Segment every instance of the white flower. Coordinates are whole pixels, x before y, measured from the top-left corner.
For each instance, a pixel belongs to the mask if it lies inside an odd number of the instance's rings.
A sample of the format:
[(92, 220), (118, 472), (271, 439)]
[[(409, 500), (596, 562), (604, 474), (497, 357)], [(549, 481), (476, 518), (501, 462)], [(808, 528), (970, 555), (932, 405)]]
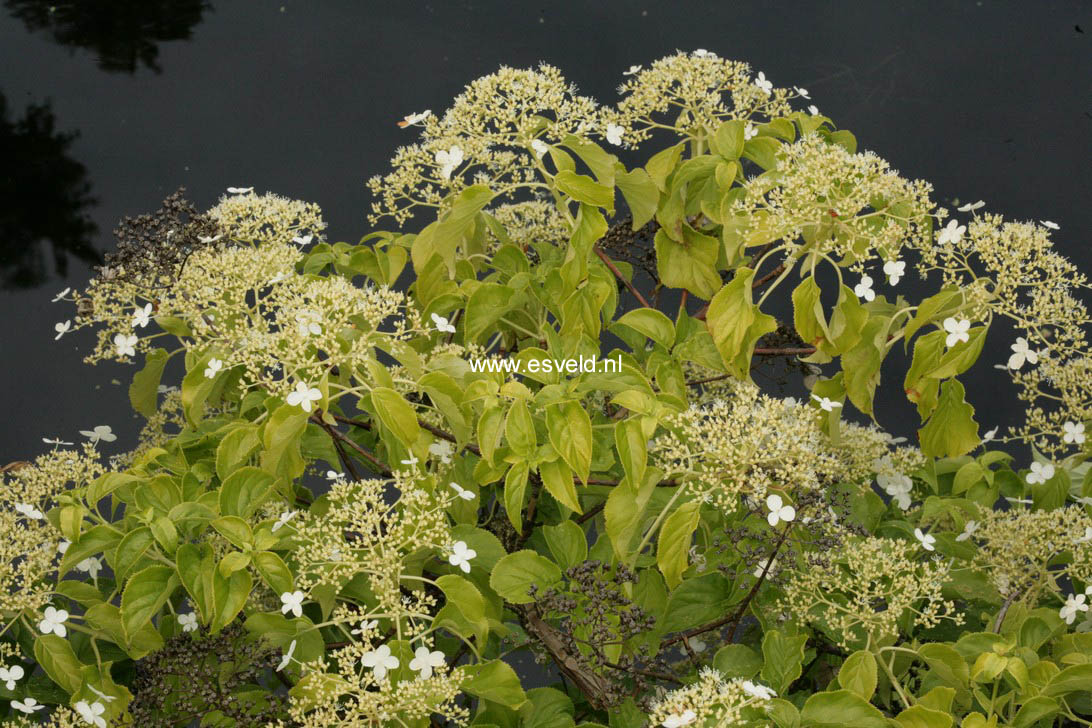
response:
[(1060, 226), (1056, 223), (1052, 221), (1048, 220), (1041, 220), (1040, 223), (1045, 227), (1052, 230), (1059, 230)]
[(450, 564), (458, 567), (465, 573), (470, 573), (471, 567), (469, 561), (477, 556), (476, 551), (467, 547), (466, 541), (456, 541), (452, 547), (452, 553), (448, 558)]
[(673, 714), (667, 717), (662, 723), (663, 728), (680, 728), (694, 723), (697, 718), (696, 714), (692, 709), (688, 709), (680, 714)]
[(399, 464), (410, 466), (416, 465), (419, 461), (417, 457), (411, 453), (410, 457), (409, 459), (401, 460)]
[(118, 333), (113, 340), (118, 356), (135, 356), (135, 345), (139, 338), (135, 335), (127, 335)]
[(47, 444), (51, 444), (59, 446), (69, 446), (75, 443), (63, 441), (58, 438), (44, 438), (43, 436), (42, 441)]
[(102, 563), (97, 557), (89, 557), (77, 563), (76, 569), (87, 573), (94, 579), (101, 570), (102, 568)]
[(1087, 612), (1090, 606), (1086, 603), (1087, 597), (1084, 593), (1067, 597), (1065, 605), (1059, 610), (1059, 616), (1066, 621), (1067, 624), (1073, 624), (1079, 612)]
[(10, 668), (4, 666), (0, 666), (0, 682), (5, 683), (8, 690), (15, 690), (16, 682), (24, 677), (24, 670), (20, 665), (15, 665)]
[(399, 127), (404, 128), (421, 123), (431, 115), (431, 111), (427, 109), (425, 111), (406, 115), (403, 120), (397, 123)]
[(767, 79), (766, 78), (763, 72), (759, 72), (758, 75), (754, 81), (755, 86), (768, 95), (772, 92), (772, 82)]
[(389, 645), (384, 644), (380, 646), (375, 650), (365, 653), (360, 660), (363, 666), (371, 668), (377, 680), (383, 680), (386, 676), (388, 670), (397, 668), (400, 664), (398, 658), (393, 656)]
[(764, 571), (767, 572), (771, 571), (777, 559), (760, 559), (753, 572), (753, 573), (756, 578), (761, 578)]
[(301, 247), (308, 245), (312, 242), (313, 238), (313, 234), (309, 234), (302, 236), (295, 236), (292, 238), (292, 242), (297, 245)]
[(863, 298), (867, 301), (873, 301), (875, 298), (875, 293), (872, 289), (873, 280), (869, 275), (864, 275), (859, 283), (854, 288), (854, 294), (859, 298)]
[(205, 378), (214, 379), (223, 366), (223, 362), (216, 358), (211, 358), (208, 363), (204, 371)]
[(741, 686), (746, 694), (764, 700), (769, 700), (776, 697), (776, 692), (766, 686), (748, 681), (744, 681)]
[(321, 400), (322, 396), (321, 391), (317, 388), (311, 387), (303, 381), (297, 381), (295, 390), (286, 396), (286, 402), (291, 406), (298, 406), (306, 412), (311, 412), (312, 408), (312, 403)]
[(59, 340), (62, 336), (70, 330), (72, 324), (71, 320), (65, 320), (67, 321), (55, 323), (54, 330), (57, 334), (54, 340)]
[(454, 446), (449, 442), (445, 440), (439, 440), (429, 445), (429, 452), (431, 455), (439, 458), (443, 464), (450, 464), (452, 460), (452, 456), (454, 452)]
[(955, 244), (959, 243), (966, 230), (966, 226), (959, 225), (957, 220), (951, 219), (945, 228), (942, 228), (938, 235), (937, 240), (940, 245)]
[(1037, 363), (1038, 356), (1037, 352), (1029, 348), (1027, 340), (1023, 337), (1017, 337), (1016, 342), (1010, 347), (1013, 352), (1008, 361), (1008, 368), (1014, 370), (1018, 370), (1024, 365), (1025, 361), (1033, 365)]
[(949, 348), (953, 347), (956, 343), (969, 341), (969, 329), (971, 325), (970, 321), (966, 319), (956, 319), (953, 317), (947, 317), (943, 322), (943, 328), (948, 334), (945, 340), (946, 346)]
[(271, 527), (271, 532), (275, 532), (288, 523), (299, 511), (295, 510), (291, 511), (282, 512), (275, 524)]
[(362, 635), (366, 632), (373, 630), (378, 626), (378, 620), (373, 620), (364, 621), (359, 628), (351, 630), (352, 634)]
[(94, 725), (98, 728), (105, 728), (106, 724), (105, 720), (101, 717), (105, 710), (105, 706), (99, 701), (89, 704), (85, 701), (78, 701), (75, 706), (76, 711), (84, 721), (88, 724)]
[(808, 108), (809, 113), (813, 116), (817, 116), (819, 115), (819, 111), (816, 105), (809, 105)]
[(975, 533), (979, 525), (977, 521), (973, 520), (969, 520), (966, 524), (961, 534), (957, 536), (955, 540), (958, 542), (967, 541)]
[(455, 169), (463, 162), (464, 156), (463, 150), (458, 145), (453, 145), (450, 149), (437, 151), (435, 155), (435, 162), (441, 166), (441, 175), (445, 180), (450, 178)]
[(281, 671), (290, 664), (295, 649), (297, 644), (297, 640), (292, 640), (287, 651), (284, 654), (276, 669), (277, 673)]
[(56, 296), (50, 302), (57, 302), (61, 300), (71, 292), (71, 287), (66, 287), (65, 289), (56, 294)]
[(707, 50), (703, 48), (699, 48), (694, 51), (693, 54), (695, 57), (699, 57), (703, 58), (707, 57), (712, 58), (716, 58), (716, 54)]
[(54, 633), (59, 637), (65, 637), (67, 631), (64, 623), (69, 617), (68, 611), (62, 609), (59, 610), (51, 606), (45, 608), (43, 618), (39, 624), (40, 631), (44, 634)]
[(905, 272), (906, 263), (902, 261), (892, 260), (884, 262), (883, 273), (888, 276), (888, 283), (893, 286), (898, 284), (899, 280), (904, 276)]
[(810, 96), (808, 90), (804, 88), (798, 87), (794, 87), (794, 91), (801, 97), (805, 99), (809, 99), (810, 101)]
[(745, 141), (753, 138), (758, 135), (758, 129), (752, 123), (748, 122), (744, 130), (744, 137)]
[(305, 595), (302, 591), (297, 591), (291, 592), (285, 592), (280, 595), (280, 599), (282, 603), (281, 614), (288, 614), (290, 611), (297, 618), (302, 616), (302, 605)]
[(94, 427), (92, 431), (80, 431), (80, 434), (86, 437), (94, 444), (100, 441), (107, 442), (112, 442), (116, 440), (117, 436), (113, 434), (111, 426), (107, 425), (99, 425)]
[(636, 74), (642, 70), (642, 65), (631, 65), (628, 70), (622, 73), (627, 76)]
[(961, 206), (957, 208), (958, 211), (963, 212), (972, 212), (984, 206), (985, 202), (981, 200), (974, 203), (968, 203)]
[(26, 697), (23, 701), (11, 700), (11, 706), (16, 709), (27, 714), (31, 714), (37, 711), (45, 708), (45, 706), (37, 703), (36, 699), (32, 697)]
[(914, 535), (924, 549), (928, 551), (934, 551), (935, 549), (934, 545), (936, 541), (936, 538), (930, 534), (924, 532), (919, 528), (915, 528)]
[(812, 399), (816, 400), (823, 411), (831, 412), (835, 408), (842, 407), (842, 403), (830, 399), (826, 397), (819, 397), (818, 395), (812, 394)]
[(44, 519), (44, 515), (38, 508), (26, 503), (19, 502), (14, 504), (14, 510), (26, 517), (35, 520), (40, 520)]
[(450, 482), (449, 484), (456, 492), (458, 497), (467, 500), (473, 500), (475, 496), (472, 491), (462, 488), (462, 486), (454, 482)]
[(1084, 536), (1077, 539), (1074, 542), (1078, 544), (1092, 542), (1092, 527), (1086, 527), (1085, 531)]
[(546, 143), (539, 139), (535, 139), (531, 142), (531, 146), (538, 159), (542, 159), (544, 155), (549, 151), (549, 147)]
[(311, 335), (320, 335), (322, 331), (321, 321), (322, 319), (320, 314), (309, 309), (305, 309), (296, 314), (295, 318), (300, 336), (305, 338)]
[(693, 637), (688, 640), (688, 642), (692, 650), (696, 653), (702, 653), (707, 649), (708, 645), (703, 641), (697, 637)]
[(422, 646), (415, 650), (414, 657), (408, 665), (411, 670), (419, 672), (419, 679), (426, 679), (432, 676), (434, 668), (439, 668), (444, 666), (445, 662), (445, 656), (443, 652), (437, 651), (431, 651), (426, 647)]
[(199, 235), (197, 236), (199, 241), (204, 244), (210, 244), (219, 240), (223, 237), (222, 233), (215, 236), (207, 236)]
[(1068, 421), (1063, 424), (1063, 431), (1064, 429), (1063, 441), (1068, 444), (1083, 444), (1086, 440), (1084, 424)]
[(325, 475), (326, 479), (332, 481), (339, 481), (345, 477), (344, 473), (336, 472), (338, 471), (328, 470)]
[(794, 520), (796, 515), (795, 508), (790, 505), (785, 505), (781, 496), (777, 494), (770, 494), (766, 500), (766, 505), (770, 512), (767, 514), (767, 520), (771, 527), (776, 527), (780, 521), (789, 522)]
[(609, 123), (606, 128), (605, 136), (607, 141), (612, 144), (618, 146), (622, 145), (622, 139), (624, 132), (624, 127), (611, 123)]
[(1026, 477), (1028, 484), (1044, 483), (1055, 476), (1055, 470), (1053, 464), (1049, 463), (1044, 464), (1037, 462), (1033, 462), (1030, 467), (1030, 471)]
[(433, 312), (430, 317), (435, 324), (438, 331), (449, 333), (456, 333), (456, 327), (450, 323), (448, 319)]
[(153, 310), (153, 304), (147, 303), (144, 307), (136, 309), (133, 314), (133, 319), (130, 325), (134, 328), (140, 327), (143, 328), (147, 326), (150, 321)]
[(71, 540), (63, 539), (58, 543), (57, 550), (61, 555), (65, 554), (68, 549), (71, 545)]
[(189, 612), (178, 615), (178, 622), (184, 632), (192, 632), (198, 630), (198, 622), (196, 614), (193, 612)]
[(254, 191), (254, 187), (228, 187), (226, 191), (230, 194), (246, 194)]

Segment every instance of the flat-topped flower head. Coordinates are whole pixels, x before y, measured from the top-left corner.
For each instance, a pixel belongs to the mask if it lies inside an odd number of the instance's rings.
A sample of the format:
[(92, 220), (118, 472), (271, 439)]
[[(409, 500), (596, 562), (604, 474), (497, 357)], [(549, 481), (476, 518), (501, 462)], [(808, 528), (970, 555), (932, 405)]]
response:
[(969, 342), (969, 337), (970, 321), (966, 319), (957, 319), (953, 317), (947, 317), (943, 322), (943, 328), (947, 335), (945, 341), (946, 346), (950, 348), (961, 342)]

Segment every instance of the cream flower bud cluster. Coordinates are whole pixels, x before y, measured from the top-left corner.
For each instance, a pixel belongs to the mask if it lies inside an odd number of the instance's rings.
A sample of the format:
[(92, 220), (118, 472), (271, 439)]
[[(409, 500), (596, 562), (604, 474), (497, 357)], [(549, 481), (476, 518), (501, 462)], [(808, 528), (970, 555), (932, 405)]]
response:
[(775, 694), (766, 686), (739, 679), (726, 679), (715, 669), (706, 666), (699, 673), (695, 682), (667, 693), (653, 704), (649, 716), (649, 726), (672, 726), (679, 728), (689, 725), (698, 726), (728, 726), (740, 724), (746, 713), (752, 719), (763, 716), (765, 706)]

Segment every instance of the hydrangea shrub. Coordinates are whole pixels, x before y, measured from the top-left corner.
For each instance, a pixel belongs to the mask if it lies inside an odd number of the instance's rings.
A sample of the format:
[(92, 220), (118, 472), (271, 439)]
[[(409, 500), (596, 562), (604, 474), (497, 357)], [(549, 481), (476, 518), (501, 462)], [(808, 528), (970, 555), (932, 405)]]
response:
[[(1055, 222), (1011, 222), (973, 202), (953, 212), (935, 205), (928, 183), (905, 179), (814, 107), (805, 88), (780, 89), (745, 65), (699, 50), (628, 69), (614, 107), (583, 97), (553, 67), (502, 70), (470, 84), (443, 116), (422, 111), (401, 122), (420, 138), (396, 152), (390, 173), (372, 178), (374, 231), (355, 244), (327, 241), (319, 206), (236, 187), (204, 214), (173, 194), (158, 213), (122, 221), (116, 251), (84, 290), (60, 294), (76, 311), (55, 332), (93, 328), (98, 340), (89, 358), (135, 364), (129, 398), (148, 422), (134, 448), (105, 459), (98, 449), (116, 438), (108, 425), (3, 470), (0, 710), (12, 725), (366, 726), (520, 728), (737, 726), (901, 728), (1086, 725), (1092, 721), (1092, 486), (1084, 428), (1092, 410), (1084, 275), (1051, 247)], [(1008, 434), (982, 433), (962, 380), (974, 371), (990, 332), (1015, 342), (1005, 368), (1027, 417)], [(881, 376), (902, 381), (905, 400), (888, 415), (919, 421), (916, 445), (886, 433), (873, 408)], [(619, 361), (618, 371), (576, 371), (560, 362), (598, 357)], [(1027, 469), (1010, 454), (1025, 447), (1033, 454)]]

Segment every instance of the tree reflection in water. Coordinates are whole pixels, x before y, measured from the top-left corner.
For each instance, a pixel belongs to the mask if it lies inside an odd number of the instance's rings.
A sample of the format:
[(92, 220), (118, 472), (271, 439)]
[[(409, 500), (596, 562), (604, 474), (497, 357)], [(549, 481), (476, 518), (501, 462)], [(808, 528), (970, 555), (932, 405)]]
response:
[(61, 3), (56, 0), (6, 0), (4, 4), (9, 14), (23, 22), (30, 31), (47, 31), (58, 44), (91, 50), (97, 55), (99, 67), (104, 71), (133, 73), (142, 65), (157, 73), (161, 72), (158, 60), (160, 42), (190, 39), (193, 26), (201, 22), (203, 13), (212, 6), (203, 0), (79, 0)]
[(5, 288), (27, 288), (41, 285), (50, 277), (44, 244), (47, 240), (51, 246), (54, 268), (61, 278), (67, 274), (69, 255), (90, 264), (102, 263), (101, 255), (90, 242), (97, 229), (89, 214), (89, 208), (96, 203), (83, 165), (68, 155), (76, 132), (57, 132), (55, 118), (49, 104), (30, 104), (21, 118), (10, 118), (6, 99), (0, 93), (0, 159), (6, 160), (0, 175), (0, 285)]

